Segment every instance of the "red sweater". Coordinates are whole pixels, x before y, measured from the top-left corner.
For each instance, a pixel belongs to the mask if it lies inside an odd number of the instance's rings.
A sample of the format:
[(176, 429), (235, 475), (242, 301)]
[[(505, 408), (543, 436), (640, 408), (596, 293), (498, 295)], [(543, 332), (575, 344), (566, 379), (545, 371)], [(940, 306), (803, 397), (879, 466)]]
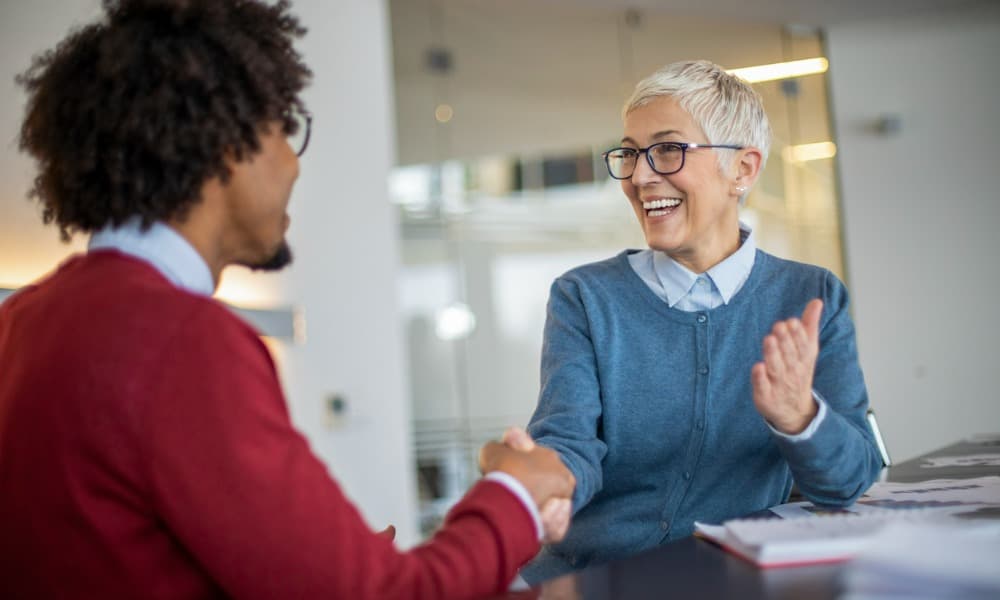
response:
[(450, 513), (444, 527), (429, 543), (403, 554), (374, 534), (291, 425), (271, 357), (253, 330), (214, 300), (176, 289), (149, 265), (116, 252), (102, 251), (71, 259), (49, 277), (0, 304), (0, 596), (7, 598), (83, 597), (90, 598), (199, 598), (229, 596), (241, 598), (468, 598), (502, 591), (522, 564), (539, 550), (533, 521), (518, 499), (498, 483), (479, 482)]

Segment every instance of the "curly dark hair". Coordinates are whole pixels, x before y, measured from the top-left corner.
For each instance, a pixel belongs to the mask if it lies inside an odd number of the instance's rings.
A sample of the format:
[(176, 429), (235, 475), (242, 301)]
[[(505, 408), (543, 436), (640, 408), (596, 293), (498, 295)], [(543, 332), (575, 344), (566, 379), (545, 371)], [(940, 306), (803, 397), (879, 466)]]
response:
[(41, 201), (44, 223), (57, 222), (63, 240), (138, 216), (144, 228), (159, 220), (184, 217), (188, 208), (199, 201), (203, 183), (216, 176), (227, 182), (226, 155), (239, 161), (260, 149), (258, 134), (263, 123), (281, 120), (286, 133), (295, 133), (294, 112), (306, 112), (299, 94), (312, 77), (292, 43), (306, 32), (285, 0), (269, 5), (253, 0), (103, 0), (105, 15), (100, 21), (73, 31), (54, 49), (33, 58), (30, 68), (15, 79), (29, 94), (18, 147), (36, 158), (39, 170), (28, 196)]

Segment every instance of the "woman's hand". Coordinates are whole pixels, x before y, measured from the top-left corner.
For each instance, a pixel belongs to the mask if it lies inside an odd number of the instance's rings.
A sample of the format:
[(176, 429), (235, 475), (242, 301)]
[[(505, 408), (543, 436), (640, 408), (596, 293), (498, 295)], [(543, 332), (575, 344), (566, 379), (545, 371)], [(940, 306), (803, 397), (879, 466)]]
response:
[(759, 413), (776, 429), (787, 434), (794, 435), (804, 430), (816, 415), (818, 407), (812, 396), (812, 381), (819, 349), (819, 323), (823, 305), (822, 300), (814, 299), (806, 306), (801, 319), (795, 318), (777, 322), (763, 341), (763, 361), (754, 365), (751, 374), (754, 403)]

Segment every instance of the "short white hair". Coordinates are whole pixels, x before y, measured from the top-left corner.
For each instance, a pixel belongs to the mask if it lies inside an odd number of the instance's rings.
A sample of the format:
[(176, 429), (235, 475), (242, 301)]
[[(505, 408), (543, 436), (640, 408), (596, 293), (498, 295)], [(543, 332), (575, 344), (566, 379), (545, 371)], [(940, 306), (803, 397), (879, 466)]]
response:
[[(689, 113), (705, 134), (709, 144), (732, 144), (756, 148), (762, 152), (761, 170), (767, 159), (772, 137), (770, 125), (760, 96), (747, 81), (730, 74), (720, 66), (708, 60), (677, 62), (667, 65), (639, 82), (621, 111), (623, 119), (632, 111), (660, 97), (672, 97)], [(730, 151), (719, 151), (718, 158), (720, 170), (725, 170)]]

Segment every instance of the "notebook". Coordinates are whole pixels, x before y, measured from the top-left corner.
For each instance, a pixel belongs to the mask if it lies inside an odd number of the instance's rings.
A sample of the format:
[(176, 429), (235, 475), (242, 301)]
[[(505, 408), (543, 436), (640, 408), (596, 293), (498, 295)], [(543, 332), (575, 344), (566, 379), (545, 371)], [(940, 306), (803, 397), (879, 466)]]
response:
[(796, 519), (747, 519), (727, 521), (720, 526), (695, 522), (695, 535), (710, 540), (730, 552), (764, 568), (796, 566), (844, 561), (853, 557), (866, 548), (877, 532), (892, 522), (925, 521), (942, 515), (919, 509), (911, 510), (889, 510), (856, 514), (847, 513)]

